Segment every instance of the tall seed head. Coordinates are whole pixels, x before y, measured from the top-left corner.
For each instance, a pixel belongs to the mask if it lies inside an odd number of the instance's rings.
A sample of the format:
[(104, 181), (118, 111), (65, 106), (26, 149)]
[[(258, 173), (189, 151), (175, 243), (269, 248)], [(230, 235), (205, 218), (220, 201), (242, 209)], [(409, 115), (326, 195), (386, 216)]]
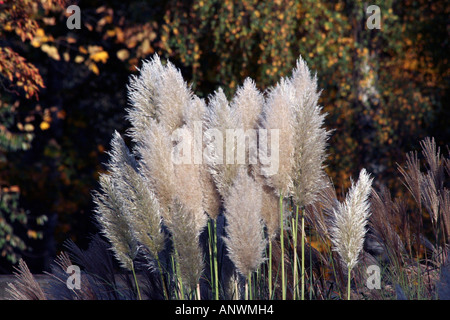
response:
[[(270, 175), (262, 171), (267, 180), (267, 184), (274, 189), (277, 195), (286, 197), (291, 195), (293, 187), (293, 174), (295, 146), (295, 128), (293, 109), (291, 105), (294, 93), (289, 83), (283, 78), (277, 86), (269, 91), (266, 103), (263, 108), (261, 120), (261, 128), (269, 131), (273, 129), (279, 130), (279, 163), (277, 173)], [(275, 153), (275, 150), (270, 151)]]
[(363, 247), (366, 231), (366, 226), (369, 216), (369, 203), (368, 198), (371, 192), (372, 179), (365, 169), (362, 169), (357, 183), (352, 185), (346, 197), (344, 203), (339, 203), (338, 208), (333, 210), (334, 215), (330, 232), (334, 250), (338, 252), (344, 264), (350, 271), (357, 264), (359, 255)]
[(137, 242), (130, 227), (127, 214), (128, 210), (130, 190), (126, 183), (126, 178), (131, 170), (135, 172), (137, 164), (133, 156), (129, 151), (119, 133), (115, 131), (111, 143), (110, 159), (107, 165), (110, 174), (104, 174), (100, 175), (100, 181), (101, 191), (94, 193), (94, 202), (96, 205), (97, 220), (102, 227), (102, 231), (112, 244), (112, 249), (122, 266), (131, 270), (133, 260), (137, 253)]
[(317, 76), (312, 76), (304, 60), (300, 57), (297, 62), (297, 66), (293, 73), (290, 83), (293, 88), (294, 93), (293, 113), (296, 121), (295, 130), (295, 147), (294, 158), (295, 163), (293, 171), (294, 180), (293, 199), (297, 206), (305, 206), (313, 203), (316, 199), (319, 191), (326, 186), (323, 184), (324, 178), (323, 163), (326, 157), (325, 153), (329, 132), (323, 127), (326, 114), (322, 113), (322, 108), (318, 105), (318, 101), (320, 94), (317, 89)]

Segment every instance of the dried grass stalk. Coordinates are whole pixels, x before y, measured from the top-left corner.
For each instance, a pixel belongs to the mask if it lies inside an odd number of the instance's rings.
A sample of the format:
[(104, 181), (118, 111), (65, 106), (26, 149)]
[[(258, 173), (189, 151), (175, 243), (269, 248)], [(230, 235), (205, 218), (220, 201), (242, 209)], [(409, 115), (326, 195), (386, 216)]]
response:
[(43, 290), (39, 284), (35, 279), (31, 273), (23, 259), (19, 259), (18, 267), (15, 267), (15, 275), (17, 280), (13, 283), (8, 283), (8, 288), (5, 289), (10, 295), (12, 300), (47, 300), (46, 295)]

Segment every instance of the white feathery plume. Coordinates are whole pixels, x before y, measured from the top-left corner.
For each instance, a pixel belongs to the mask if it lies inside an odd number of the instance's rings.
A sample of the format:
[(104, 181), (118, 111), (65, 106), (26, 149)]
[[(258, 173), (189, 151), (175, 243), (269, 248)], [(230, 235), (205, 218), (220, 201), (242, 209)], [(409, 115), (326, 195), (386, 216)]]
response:
[(206, 165), (202, 164), (200, 167), (200, 181), (201, 187), (203, 194), (203, 207), (205, 211), (211, 218), (215, 219), (219, 216), (221, 203), (220, 195), (216, 187), (211, 173)]
[(193, 218), (195, 222), (195, 232), (199, 234), (206, 225), (207, 223), (207, 216), (204, 211), (203, 206), (203, 194), (199, 166), (192, 164), (174, 164), (175, 182), (175, 195), (179, 200), (187, 212), (193, 215)]
[(148, 248), (153, 256), (157, 257), (158, 252), (162, 251), (164, 247), (165, 237), (161, 229), (161, 216), (159, 203), (156, 197), (149, 187), (151, 185), (146, 178), (140, 174), (138, 165), (119, 133), (116, 130), (111, 141), (112, 150), (110, 153), (109, 169), (114, 180), (117, 186), (116, 192), (118, 192), (122, 201), (122, 209), (129, 226), (132, 230), (136, 239)]
[(178, 164), (174, 163), (173, 153), (174, 147), (172, 139), (175, 130), (180, 129), (180, 133), (187, 133), (180, 139), (188, 139), (193, 136), (192, 127), (185, 124), (185, 116), (189, 115), (190, 126), (196, 115), (201, 117), (205, 107), (203, 101), (193, 96), (183, 80), (180, 72), (170, 63), (162, 67), (159, 59), (156, 55), (153, 60), (147, 63), (141, 72), (141, 76), (134, 83), (134, 87), (140, 88), (145, 86), (144, 80), (148, 80), (149, 75), (142, 74), (147, 71), (155, 80), (154, 87), (156, 91), (152, 91), (151, 98), (154, 118), (148, 119), (145, 127), (139, 133), (139, 139), (135, 139), (137, 143), (135, 150), (140, 159), (140, 171), (150, 184), (150, 188), (157, 196), (165, 220), (169, 221), (173, 219), (169, 210), (175, 197), (179, 198), (186, 210), (194, 215), (198, 226), (194, 232), (200, 232), (202, 226), (206, 224), (206, 218), (203, 208), (203, 195), (200, 180), (200, 174), (198, 165), (190, 164)]
[(244, 144), (239, 147), (245, 148), (244, 155), (245, 161), (248, 165), (248, 169), (252, 176), (259, 173), (255, 172), (258, 168), (258, 142), (257, 144), (258, 137), (257, 128), (258, 130), (259, 121), (265, 100), (263, 95), (257, 88), (254, 81), (250, 78), (246, 78), (242, 86), (238, 88), (236, 93), (232, 100), (230, 105), (232, 110), (236, 113), (241, 125), (238, 129), (242, 129), (244, 136), (241, 143)]
[(280, 219), (279, 214), (280, 210), (279, 205), (279, 200), (275, 194), (274, 190), (269, 186), (265, 184), (264, 177), (256, 173), (255, 178), (255, 182), (261, 186), (262, 197), (261, 212), (261, 216), (266, 226), (269, 240), (273, 240), (276, 236), (280, 227)]
[(134, 141), (138, 142), (142, 140), (144, 131), (148, 128), (149, 123), (151, 119), (155, 119), (157, 115), (158, 101), (158, 90), (161, 88), (162, 76), (164, 72), (164, 67), (161, 63), (160, 59), (158, 55), (154, 55), (152, 59), (147, 61), (144, 61), (142, 66), (139, 70), (139, 75), (131, 75), (129, 85), (127, 86), (129, 102), (132, 107), (127, 109), (128, 114), (127, 119), (131, 122), (130, 134)]
[(163, 125), (152, 119), (149, 123), (149, 126), (143, 134), (144, 138), (136, 147), (137, 153), (141, 155), (140, 164), (140, 171), (150, 183), (151, 190), (155, 193), (163, 210), (163, 214), (167, 214), (169, 208), (176, 193), (176, 183), (172, 158), (172, 146), (171, 135)]
[(224, 240), (227, 246), (229, 256), (235, 265), (238, 271), (246, 278), (250, 272), (255, 271), (264, 260), (264, 251), (266, 247), (263, 230), (263, 223), (261, 217), (262, 194), (261, 186), (254, 181), (253, 178), (248, 175), (246, 171), (241, 168), (231, 189), (224, 201), (227, 223), (227, 236)]
[(101, 192), (94, 192), (94, 202), (96, 205), (97, 220), (102, 227), (102, 231), (112, 244), (112, 249), (122, 266), (130, 270), (132, 269), (132, 263), (137, 253), (137, 242), (131, 229), (129, 224), (129, 220), (127, 216), (129, 191), (126, 186), (125, 179), (129, 171), (136, 171), (136, 161), (129, 151), (119, 133), (116, 131), (113, 136), (111, 143), (110, 160), (107, 165), (110, 174), (101, 174), (100, 178)]
[[(225, 95), (220, 87), (210, 98), (209, 108), (205, 116), (205, 137), (207, 141), (207, 153), (204, 157), (212, 175), (218, 191), (222, 198), (226, 197), (230, 188), (232, 185), (240, 165), (227, 163), (226, 158), (227, 149), (232, 148), (228, 152), (235, 152), (235, 143), (227, 143), (226, 134), (226, 129), (233, 129), (242, 128), (239, 115), (236, 110), (231, 108)], [(215, 143), (218, 137), (213, 136), (211, 129), (222, 134), (220, 144)], [(222, 146), (221, 150), (216, 149), (221, 147)]]
[(193, 232), (197, 227), (197, 223), (195, 220), (195, 215), (191, 213), (184, 207), (179, 199), (175, 198), (170, 208), (172, 219), (167, 222), (167, 226), (172, 235), (177, 259), (178, 266), (183, 283), (188, 285), (192, 291), (198, 283), (204, 267), (202, 252), (199, 243), (199, 233)]
[(133, 231), (135, 238), (148, 249), (154, 258), (158, 258), (158, 253), (164, 249), (165, 239), (165, 235), (162, 230), (162, 220), (161, 211), (158, 200), (153, 192), (150, 188), (150, 184), (147, 179), (138, 172), (127, 166), (128, 175), (125, 181), (127, 187), (126, 208), (128, 223)]
[(256, 129), (259, 116), (260, 116), (264, 102), (264, 98), (260, 91), (257, 88), (254, 82), (251, 78), (246, 78), (243, 85), (239, 87), (231, 103), (231, 109), (234, 109), (239, 115), (240, 120), (242, 125), (242, 129), (246, 130), (251, 129)]
[(169, 61), (163, 66), (159, 57), (156, 53), (149, 62), (145, 60), (138, 76), (131, 76), (128, 88), (128, 96), (132, 108), (127, 109), (128, 113), (127, 117), (131, 124), (130, 135), (136, 143), (142, 140), (144, 131), (148, 128), (150, 120), (154, 119), (163, 124), (170, 133), (183, 125), (183, 114), (186, 104), (189, 104), (193, 94), (191, 90), (183, 79), (181, 72)]
[(329, 133), (324, 127), (324, 122), (326, 113), (322, 113), (322, 108), (318, 104), (320, 93), (317, 88), (317, 76), (312, 76), (304, 60), (300, 57), (297, 62), (297, 66), (290, 80), (294, 93), (293, 113), (295, 118), (295, 143), (293, 179), (294, 184), (293, 193), (293, 202), (301, 208), (312, 203), (317, 199), (318, 192), (326, 186), (323, 184), (324, 178), (323, 163), (326, 157), (326, 149)]
[(351, 189), (349, 191), (344, 202), (337, 205), (337, 209), (333, 209), (334, 214), (331, 223), (330, 233), (334, 251), (337, 251), (344, 265), (350, 270), (357, 264), (359, 255), (363, 247), (366, 231), (366, 226), (370, 214), (369, 210), (370, 206), (368, 199), (371, 192), (372, 179), (365, 169), (362, 169), (360, 173), (359, 178), (356, 184), (352, 183)]
[(216, 187), (211, 173), (208, 164), (204, 163), (203, 152), (206, 146), (203, 137), (203, 131), (205, 127), (204, 119), (206, 115), (207, 108), (204, 100), (199, 98), (194, 94), (191, 102), (184, 111), (184, 116), (186, 127), (194, 138), (192, 142), (192, 155), (191, 160), (193, 164), (190, 166), (195, 166), (199, 172), (199, 177), (200, 189), (203, 195), (202, 204), (204, 211), (206, 211), (208, 215), (214, 219), (219, 215), (219, 209), (221, 205), (220, 196)]
[(158, 120), (166, 127), (169, 132), (172, 132), (176, 129), (182, 127), (184, 120), (184, 111), (186, 106), (190, 104), (192, 97), (192, 93), (186, 82), (184, 81), (180, 71), (171, 63), (168, 61), (161, 76), (161, 86), (158, 91), (156, 96), (158, 109), (156, 111)]
[(300, 207), (308, 205), (315, 201), (318, 193), (323, 186), (323, 162), (326, 156), (325, 151), (329, 134), (323, 126), (326, 114), (322, 112), (322, 108), (317, 104), (320, 94), (317, 89), (317, 78), (312, 76), (304, 60), (300, 57), (297, 62), (297, 66), (291, 78), (282, 78), (275, 88), (270, 89), (261, 121), (261, 127), (267, 129), (279, 129), (279, 168), (277, 173), (269, 175), (262, 173), (266, 176), (268, 185), (274, 188), (276, 193), (285, 197), (293, 196), (294, 203)]
[(292, 103), (294, 93), (293, 89), (289, 82), (282, 78), (281, 81), (273, 88), (269, 90), (265, 106), (264, 104), (261, 120), (261, 128), (265, 129), (269, 131), (273, 129), (279, 130), (279, 159), (278, 171), (274, 174), (267, 174), (263, 169), (261, 173), (266, 177), (268, 185), (272, 187), (278, 196), (287, 197), (291, 195), (293, 187), (293, 175), (295, 144), (295, 127)]
[(100, 192), (94, 192), (93, 199), (96, 206), (95, 212), (97, 220), (101, 226), (102, 232), (110, 242), (115, 256), (122, 266), (129, 270), (133, 269), (133, 261), (136, 256), (138, 249), (137, 241), (128, 223), (123, 206), (123, 201), (117, 189), (117, 184), (114, 183), (112, 176), (106, 174), (102, 174), (99, 179), (101, 187)]

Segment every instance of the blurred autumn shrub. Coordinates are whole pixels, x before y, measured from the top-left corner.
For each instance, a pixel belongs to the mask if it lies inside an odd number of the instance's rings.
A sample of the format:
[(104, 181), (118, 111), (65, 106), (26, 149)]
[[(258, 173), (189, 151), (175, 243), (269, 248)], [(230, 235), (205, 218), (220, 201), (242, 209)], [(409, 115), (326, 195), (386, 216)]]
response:
[[(91, 220), (92, 204), (90, 190), (97, 189), (98, 172), (103, 168), (100, 164), (106, 161), (104, 150), (114, 129), (124, 130), (128, 125), (124, 121), (128, 75), (154, 53), (172, 61), (192, 84), (194, 92), (203, 97), (221, 85), (228, 96), (250, 75), (264, 90), (276, 79), (286, 75), (299, 55), (303, 56), (310, 67), (318, 72), (319, 86), (323, 88), (320, 103), (328, 113), (327, 128), (335, 130), (330, 140), (328, 171), (338, 189), (338, 194), (349, 187), (350, 176), (356, 176), (363, 166), (396, 193), (398, 189), (394, 177), (397, 162), (403, 164), (405, 151), (419, 149), (419, 141), (426, 136), (434, 136), (438, 145), (448, 144), (450, 135), (449, 112), (445, 104), (448, 99), (448, 18), (450, 9), (443, 0), (435, 1), (418, 0), (394, 1), (305, 0), (245, 1), (216, 0), (171, 1), (84, 1), (78, 3), (81, 10), (81, 29), (69, 30), (66, 26), (68, 4), (61, 1), (0, 1), (0, 60), (1, 104), (0, 143), (17, 148), (3, 148), (0, 179), (3, 186), (19, 185), (21, 205), (29, 211), (29, 217), (49, 216), (49, 222), (56, 221), (56, 240), (65, 239), (68, 234), (81, 243), (92, 227)], [(378, 5), (381, 10), (381, 29), (368, 30), (366, 26), (368, 5)], [(52, 254), (48, 245), (41, 244), (34, 251), (36, 263), (29, 263), (31, 269), (45, 268), (44, 257)], [(47, 244), (51, 237), (51, 233), (42, 235), (42, 242)]]

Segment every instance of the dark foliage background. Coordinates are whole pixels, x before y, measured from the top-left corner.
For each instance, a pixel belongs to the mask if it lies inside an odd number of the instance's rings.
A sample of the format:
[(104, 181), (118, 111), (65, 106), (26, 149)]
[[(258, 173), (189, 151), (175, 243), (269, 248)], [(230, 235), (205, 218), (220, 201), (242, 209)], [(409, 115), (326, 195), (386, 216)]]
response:
[[(129, 124), (124, 118), (127, 101), (126, 89), (128, 78), (144, 60), (156, 53), (178, 66), (199, 96), (206, 97), (220, 86), (230, 96), (246, 77), (252, 77), (261, 89), (267, 89), (293, 68), (299, 55), (303, 56), (317, 76), (323, 92), (320, 102), (328, 113), (327, 128), (335, 130), (330, 142), (327, 171), (340, 193), (347, 189), (350, 180), (364, 167), (374, 174), (377, 182), (388, 185), (394, 196), (404, 192), (399, 182), (396, 163), (404, 163), (406, 152), (419, 149), (419, 140), (431, 135), (442, 148), (450, 142), (449, 78), (448, 57), (449, 48), (450, 8), (445, 1), (352, 1), (348, 0), (320, 1), (303, 0), (251, 1), (206, 0), (198, 1), (43, 1), (19, 0), (0, 2), (0, 272), (9, 273), (20, 256), (24, 257), (32, 272), (46, 271), (65, 239), (70, 238), (82, 247), (87, 245), (88, 235), (96, 232), (92, 219), (91, 191), (97, 188), (98, 173), (102, 171), (113, 129), (124, 133)], [(66, 7), (75, 3), (81, 8), (81, 29), (68, 30)], [(381, 29), (368, 30), (366, 8), (373, 3), (381, 8)]]

